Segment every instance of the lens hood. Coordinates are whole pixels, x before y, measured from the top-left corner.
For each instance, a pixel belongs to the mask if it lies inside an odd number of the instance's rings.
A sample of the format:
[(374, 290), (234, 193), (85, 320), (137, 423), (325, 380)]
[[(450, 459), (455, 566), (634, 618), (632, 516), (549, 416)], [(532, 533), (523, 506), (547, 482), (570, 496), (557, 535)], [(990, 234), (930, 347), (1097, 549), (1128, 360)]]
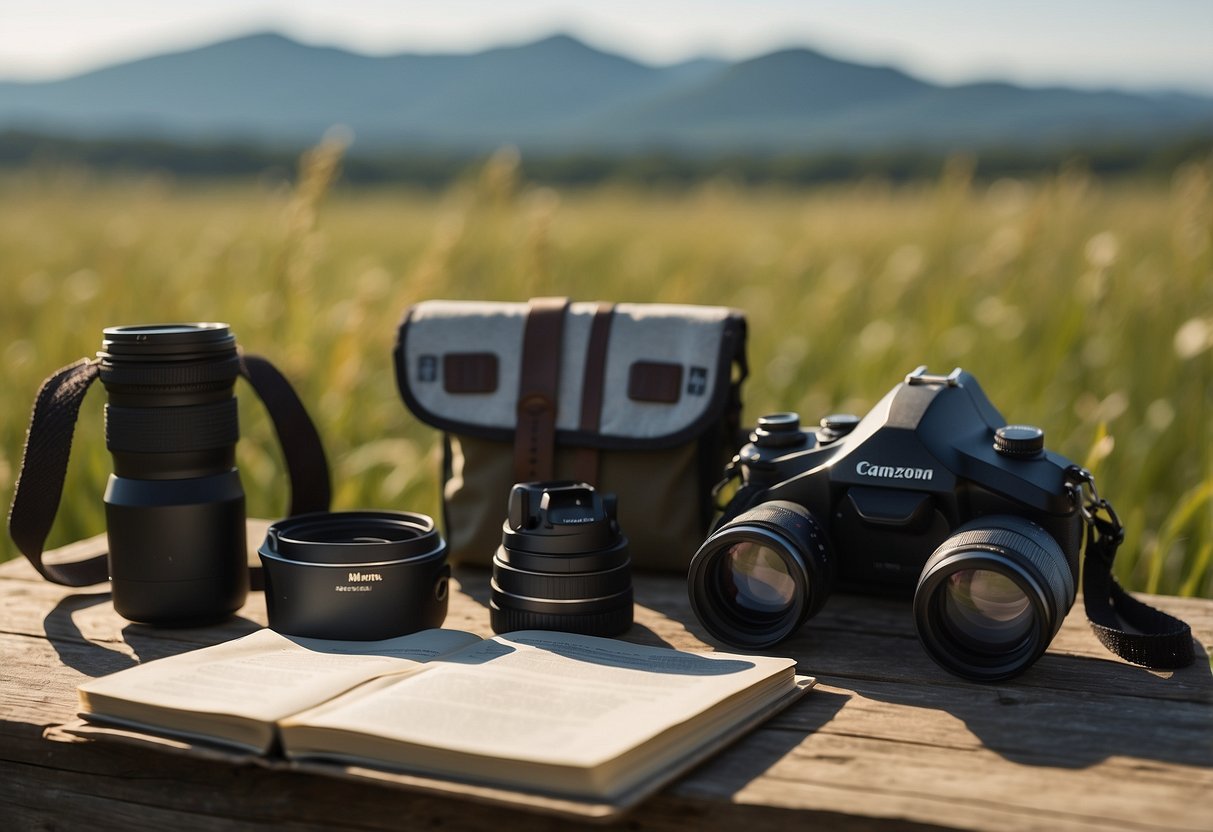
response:
[(390, 638), (441, 626), (447, 613), (449, 569), (446, 544), (429, 516), (409, 512), (356, 511), (306, 514), (288, 518), (272, 525), (259, 551), (265, 574), (265, 594), (270, 628), (287, 635), (336, 640), (374, 640)]

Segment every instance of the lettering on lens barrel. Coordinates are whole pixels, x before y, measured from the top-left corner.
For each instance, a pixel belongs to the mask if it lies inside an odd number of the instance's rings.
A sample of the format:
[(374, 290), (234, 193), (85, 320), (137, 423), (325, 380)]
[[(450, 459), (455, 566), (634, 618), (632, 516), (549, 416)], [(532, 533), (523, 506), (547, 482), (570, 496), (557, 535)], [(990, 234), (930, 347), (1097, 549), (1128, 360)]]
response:
[(695, 616), (715, 639), (736, 646), (762, 650), (786, 639), (822, 607), (835, 586), (852, 591), (913, 597), (916, 632), (930, 656), (944, 668), (966, 678), (989, 681), (1011, 678), (1030, 666), (1050, 644), (1075, 599), (1083, 520), (1066, 478), (1074, 463), (1044, 448), (1044, 432), (1032, 426), (1007, 425), (971, 375), (958, 369), (947, 376), (930, 375), (919, 367), (862, 418), (842, 414), (825, 417), (819, 430), (801, 430), (797, 414), (782, 413), (763, 418), (732, 466), (741, 483), (716, 527), (692, 559), (687, 581)]

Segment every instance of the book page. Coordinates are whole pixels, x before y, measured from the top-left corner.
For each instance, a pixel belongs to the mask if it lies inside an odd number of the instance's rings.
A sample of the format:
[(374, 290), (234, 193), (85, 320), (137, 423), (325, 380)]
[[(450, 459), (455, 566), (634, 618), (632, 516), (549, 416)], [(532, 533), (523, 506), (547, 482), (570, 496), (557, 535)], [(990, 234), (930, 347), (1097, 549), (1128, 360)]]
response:
[(388, 673), (406, 671), (422, 663), (480, 641), (476, 635), (452, 630), (430, 630), (389, 640), (366, 642), (342, 642), (289, 637), (264, 629), (232, 641), (161, 659), (88, 682), (78, 688), (83, 710), (138, 720), (140, 706), (208, 714), (223, 714), (270, 722), (327, 700), (367, 680)]
[[(795, 663), (789, 659), (721, 654), (698, 654), (631, 644), (614, 640), (543, 631), (523, 631), (487, 640), (427, 666), (424, 671), (401, 680), (383, 680), (285, 721), (282, 726), (288, 754), (295, 749), (291, 738), (318, 740), (318, 731), (292, 731), (293, 725), (321, 729), (326, 745), (341, 733), (362, 734), (452, 752), (562, 766), (594, 767), (734, 696), (781, 676), (791, 686)], [(400, 759), (424, 759), (418, 754), (402, 754)], [(343, 742), (341, 746), (356, 750), (357, 742)]]

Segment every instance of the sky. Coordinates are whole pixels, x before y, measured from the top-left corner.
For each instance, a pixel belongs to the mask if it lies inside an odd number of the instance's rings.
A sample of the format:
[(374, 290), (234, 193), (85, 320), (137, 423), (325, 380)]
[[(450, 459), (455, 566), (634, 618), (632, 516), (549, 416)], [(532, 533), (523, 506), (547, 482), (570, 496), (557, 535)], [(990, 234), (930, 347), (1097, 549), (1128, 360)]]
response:
[(603, 2), (560, 0), (455, 0), (423, 3), (381, 0), (206, 0), (192, 4), (153, 0), (0, 0), (0, 79), (57, 78), (131, 58), (190, 47), (254, 31), (276, 30), (309, 43), (339, 46), (368, 53), (470, 51), (489, 46), (525, 42), (558, 32), (570, 33), (594, 45), (656, 64), (705, 55), (740, 59), (788, 46), (810, 46), (842, 58), (896, 66), (943, 84), (996, 79), (1026, 84), (1145, 90), (1173, 89), (1213, 95), (1213, 3), (1208, 0), (1023, 0), (997, 3), (954, 0), (851, 0), (847, 3), (806, 0), (610, 0)]

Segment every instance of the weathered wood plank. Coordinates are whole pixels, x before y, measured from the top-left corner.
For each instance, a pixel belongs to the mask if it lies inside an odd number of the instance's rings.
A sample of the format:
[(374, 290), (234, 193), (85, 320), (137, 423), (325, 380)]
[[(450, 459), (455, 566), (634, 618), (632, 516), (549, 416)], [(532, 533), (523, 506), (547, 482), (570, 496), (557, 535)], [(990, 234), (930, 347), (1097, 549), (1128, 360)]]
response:
[[(1150, 764), (1125, 757), (1082, 769), (1010, 765), (982, 747), (963, 754), (953, 749), (903, 745), (866, 737), (840, 736), (820, 731), (789, 749), (789, 739), (772, 731), (756, 732), (727, 755), (723, 755), (679, 784), (675, 791), (709, 798), (712, 794), (732, 793), (734, 800), (793, 809), (808, 808), (977, 828), (1012, 829), (1208, 829), (1207, 796), (1213, 783), (1205, 769), (1163, 771)], [(749, 763), (764, 756), (773, 761), (761, 777), (753, 777)]]
[[(986, 773), (988, 753), (978, 747), (959, 766), (955, 750), (914, 748), (870, 739), (820, 733), (804, 739), (798, 733), (759, 731), (642, 809), (633, 828), (672, 828), (676, 823), (662, 822), (662, 807), (671, 796), (705, 815), (694, 828), (728, 828), (740, 821), (766, 829), (761, 811), (753, 818), (730, 811), (734, 804), (790, 811), (781, 821), (805, 821), (798, 813), (881, 817), (900, 827), (903, 820), (947, 826), (962, 824), (985, 828), (1047, 828), (1207, 829), (1199, 804), (1211, 785), (1208, 779), (1173, 777), (1131, 760), (1071, 771), (1002, 765), (996, 778)], [(135, 828), (162, 822), (161, 816), (208, 828), (217, 795), (223, 795), (220, 816), (243, 822), (281, 821), (286, 828), (387, 828), (387, 816), (395, 823), (456, 823), (460, 829), (525, 823), (516, 813), (369, 787), (352, 793), (342, 781), (319, 780), (300, 795), (294, 776), (189, 759), (185, 766), (175, 757), (90, 744), (60, 760), (57, 745), (34, 739), (16, 743), (0, 724), (8, 755), (36, 756), (30, 768), (7, 764), (5, 781), (29, 784), (13, 799), (24, 806), (52, 809), (59, 789), (92, 801), (118, 801), (110, 816), (131, 819)], [(550, 820), (526, 818), (525, 828), (552, 829)], [(338, 813), (344, 799), (367, 812)], [(41, 789), (48, 769), (55, 772), (49, 791)], [(284, 790), (294, 795), (288, 805), (278, 804)], [(1151, 812), (1141, 813), (1139, 800), (1151, 800)], [(936, 789), (923, 789), (924, 780), (939, 783)], [(1133, 788), (1108, 788), (1111, 783), (1133, 784)], [(10, 798), (0, 786), (0, 806)], [(766, 766), (756, 778), (754, 763)], [(144, 812), (146, 805), (165, 811)]]
[[(546, 830), (603, 828), (500, 808), (400, 791), (378, 785), (194, 759), (115, 744), (93, 743), (74, 745), (46, 742), (24, 731), (11, 735), (8, 723), (0, 722), (0, 738), (11, 761), (0, 761), (0, 805), (17, 829), (102, 827), (128, 830), (182, 828), (210, 830), (231, 828), (309, 830), (339, 829), (378, 830), (445, 827), (496, 832), (506, 829)], [(611, 828), (637, 830), (735, 829), (743, 824), (752, 831), (788, 829), (790, 824), (821, 819), (829, 828), (862, 830), (878, 828), (869, 817), (814, 810), (795, 810), (665, 792), (644, 805), (642, 812)], [(902, 825), (898, 828), (943, 828), (939, 823)]]
[[(838, 595), (804, 631), (771, 652), (795, 656), (802, 670), (824, 680), (806, 699), (641, 808), (630, 829), (721, 828), (743, 824), (756, 830), (817, 821), (838, 828), (971, 827), (997, 829), (1211, 829), (1206, 796), (1213, 791), (1213, 684), (1207, 659), (1174, 674), (1155, 673), (1120, 662), (1094, 640), (1078, 607), (1069, 617), (1048, 655), (1023, 677), (1001, 685), (973, 685), (936, 669), (917, 644), (907, 604)], [(475, 829), (515, 824), (531, 829), (566, 828), (563, 823), (470, 804), (298, 774), (172, 758), (162, 753), (111, 748), (102, 743), (65, 745), (40, 739), (41, 726), (67, 721), (75, 712), (75, 686), (87, 677), (240, 635), (265, 623), (264, 598), (255, 592), (239, 617), (216, 627), (165, 631), (126, 623), (115, 615), (105, 593), (46, 585), (24, 562), (0, 565), (0, 812), (21, 828), (75, 827), (103, 818), (133, 829), (183, 825), (195, 828), (376, 829), (439, 824)], [(637, 578), (637, 624), (627, 638), (683, 648), (705, 649), (678, 578)], [(487, 574), (467, 571), (459, 575), (446, 625), (488, 635)], [(1154, 602), (1190, 621), (1202, 646), (1213, 643), (1213, 602), (1159, 597)]]

